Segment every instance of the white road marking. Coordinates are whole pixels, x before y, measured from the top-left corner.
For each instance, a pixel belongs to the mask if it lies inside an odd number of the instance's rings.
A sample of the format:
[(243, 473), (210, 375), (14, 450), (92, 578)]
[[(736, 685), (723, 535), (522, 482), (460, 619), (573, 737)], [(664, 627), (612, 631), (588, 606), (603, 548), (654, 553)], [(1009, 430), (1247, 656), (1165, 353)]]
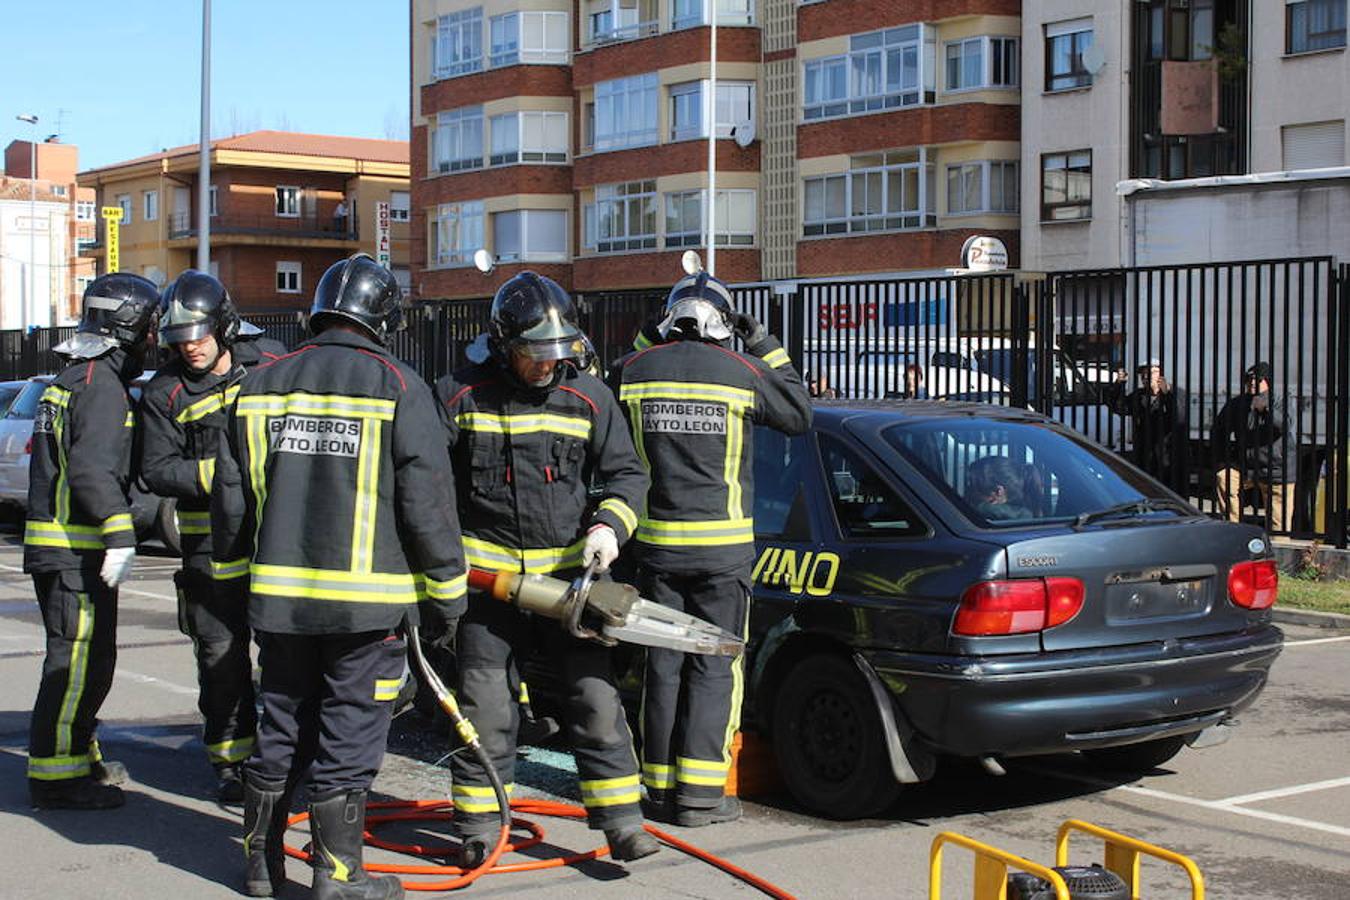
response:
[(199, 690), (195, 687), (188, 687), (153, 676), (133, 671), (120, 666), (115, 671), (115, 678), (124, 678), (142, 684), (150, 685), (177, 694), (196, 697)]
[[(160, 593), (146, 591), (127, 586), (132, 582), (127, 582), (119, 587), (119, 591), (125, 593), (155, 599), (167, 601), (176, 602), (176, 597)], [(14, 572), (23, 572), (22, 568), (0, 563), (0, 570), (4, 570)]]
[(1346, 636), (1290, 641), (1285, 641), (1284, 647), (1288, 648), (1302, 646), (1314, 645), (1350, 641), (1350, 635)]
[[(1031, 765), (1026, 768), (1051, 777), (1102, 787), (1106, 792), (1119, 791), (1194, 807), (1294, 826), (1350, 838), (1350, 828), (1236, 805), (1234, 801), (1253, 802), (1252, 795), (1215, 801), (1201, 799), (1134, 785), (1118, 785), (1095, 777), (1061, 771), (1047, 767)], [(1318, 790), (1350, 784), (1350, 778), (1317, 783), (1317, 787), (1303, 785), (1283, 791), (1294, 793), (1306, 790)], [(1277, 794), (1282, 792), (1273, 791), (1264, 793)]]
[(1270, 790), (1226, 798), (1218, 802), (1230, 805), (1253, 803), (1290, 796), (1303, 793), (1327, 790), (1350, 785), (1350, 777), (1340, 778), (1277, 789)]

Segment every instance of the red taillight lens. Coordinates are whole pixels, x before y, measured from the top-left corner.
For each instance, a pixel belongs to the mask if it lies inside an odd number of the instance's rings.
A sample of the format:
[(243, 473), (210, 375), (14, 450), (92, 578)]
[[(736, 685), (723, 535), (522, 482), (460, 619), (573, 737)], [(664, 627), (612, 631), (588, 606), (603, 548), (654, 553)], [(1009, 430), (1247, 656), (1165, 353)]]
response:
[(1278, 569), (1274, 560), (1256, 560), (1236, 564), (1230, 570), (1228, 578), (1229, 599), (1235, 604), (1241, 607), (1256, 610), (1269, 608), (1276, 602), (1278, 589)]
[(976, 636), (1034, 633), (1069, 621), (1081, 610), (1085, 593), (1083, 583), (1076, 578), (1057, 577), (1042, 579), (1029, 579), (981, 582), (971, 586), (963, 594), (953, 628), (954, 634)]
[(31, 434), (27, 439), (24, 450), (24, 453), (31, 456), (33, 439)]

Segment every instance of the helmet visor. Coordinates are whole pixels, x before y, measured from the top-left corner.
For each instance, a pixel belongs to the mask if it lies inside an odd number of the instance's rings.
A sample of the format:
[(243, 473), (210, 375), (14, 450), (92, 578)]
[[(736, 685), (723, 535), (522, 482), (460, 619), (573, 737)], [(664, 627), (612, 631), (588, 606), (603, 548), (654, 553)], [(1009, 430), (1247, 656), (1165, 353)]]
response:
[(96, 358), (120, 346), (116, 338), (110, 336), (87, 332), (79, 332), (52, 348), (54, 352), (70, 358), (83, 359), (91, 359)]
[(720, 341), (730, 339), (732, 331), (722, 310), (709, 301), (696, 296), (677, 301), (669, 307), (667, 315), (657, 327), (664, 339), (673, 330), (678, 330), (688, 335), (692, 329), (694, 335), (704, 339)]
[(523, 356), (537, 362), (567, 359), (580, 359), (585, 353), (585, 346), (579, 334), (575, 334), (553, 340), (518, 340), (510, 343), (511, 352)]
[(210, 320), (203, 319), (198, 321), (174, 323), (167, 321), (161, 323), (159, 334), (161, 343), (169, 345), (199, 340), (211, 334), (213, 329)]

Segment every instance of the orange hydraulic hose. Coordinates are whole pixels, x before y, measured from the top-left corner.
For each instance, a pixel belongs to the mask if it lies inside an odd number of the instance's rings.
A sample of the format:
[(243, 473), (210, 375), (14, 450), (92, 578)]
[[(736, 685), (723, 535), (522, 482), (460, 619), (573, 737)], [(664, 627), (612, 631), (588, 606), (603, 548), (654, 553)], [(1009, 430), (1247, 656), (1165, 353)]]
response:
[[(448, 875), (457, 877), (438, 881), (403, 881), (405, 890), (431, 892), (456, 890), (467, 886), (485, 874), (498, 875), (565, 867), (605, 857), (609, 851), (607, 845), (577, 854), (498, 866), (497, 861), (506, 852), (518, 852), (541, 844), (545, 837), (543, 828), (529, 820), (513, 818), (511, 827), (528, 831), (529, 837), (513, 842), (506, 834), (483, 865), (471, 871), (452, 865), (367, 863), (365, 867), (370, 872), (425, 876)], [(448, 822), (453, 816), (452, 806), (448, 800), (415, 800), (370, 803), (367, 819), (368, 829), (390, 822), (435, 820)], [(759, 877), (717, 856), (650, 825), (644, 828), (667, 846), (714, 866), (769, 896), (783, 900), (795, 900), (794, 895)], [(553, 801), (533, 799), (511, 800), (512, 811), (559, 818), (584, 819), (587, 813), (582, 807)], [(367, 830), (366, 841), (369, 845), (410, 856), (445, 857), (457, 853), (457, 845), (400, 844), (379, 837)], [(285, 853), (307, 862), (310, 854), (286, 844)], [(299, 813), (287, 820), (289, 826), (309, 819), (307, 814)]]

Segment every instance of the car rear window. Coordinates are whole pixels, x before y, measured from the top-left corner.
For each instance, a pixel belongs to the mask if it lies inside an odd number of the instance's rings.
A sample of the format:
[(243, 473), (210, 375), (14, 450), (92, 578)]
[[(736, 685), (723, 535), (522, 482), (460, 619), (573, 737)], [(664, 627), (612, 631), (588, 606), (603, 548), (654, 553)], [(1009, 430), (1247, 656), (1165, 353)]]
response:
[(901, 423), (883, 431), (884, 438), (929, 479), (977, 526), (992, 528), (1022, 527), (1066, 520), (1137, 500), (1170, 498), (1167, 490), (1144, 474), (1098, 447), (1038, 423), (989, 419), (931, 419)]
[(5, 414), (5, 419), (20, 419), (29, 420), (33, 419), (42, 394), (48, 383), (44, 381), (29, 381), (23, 387)]

